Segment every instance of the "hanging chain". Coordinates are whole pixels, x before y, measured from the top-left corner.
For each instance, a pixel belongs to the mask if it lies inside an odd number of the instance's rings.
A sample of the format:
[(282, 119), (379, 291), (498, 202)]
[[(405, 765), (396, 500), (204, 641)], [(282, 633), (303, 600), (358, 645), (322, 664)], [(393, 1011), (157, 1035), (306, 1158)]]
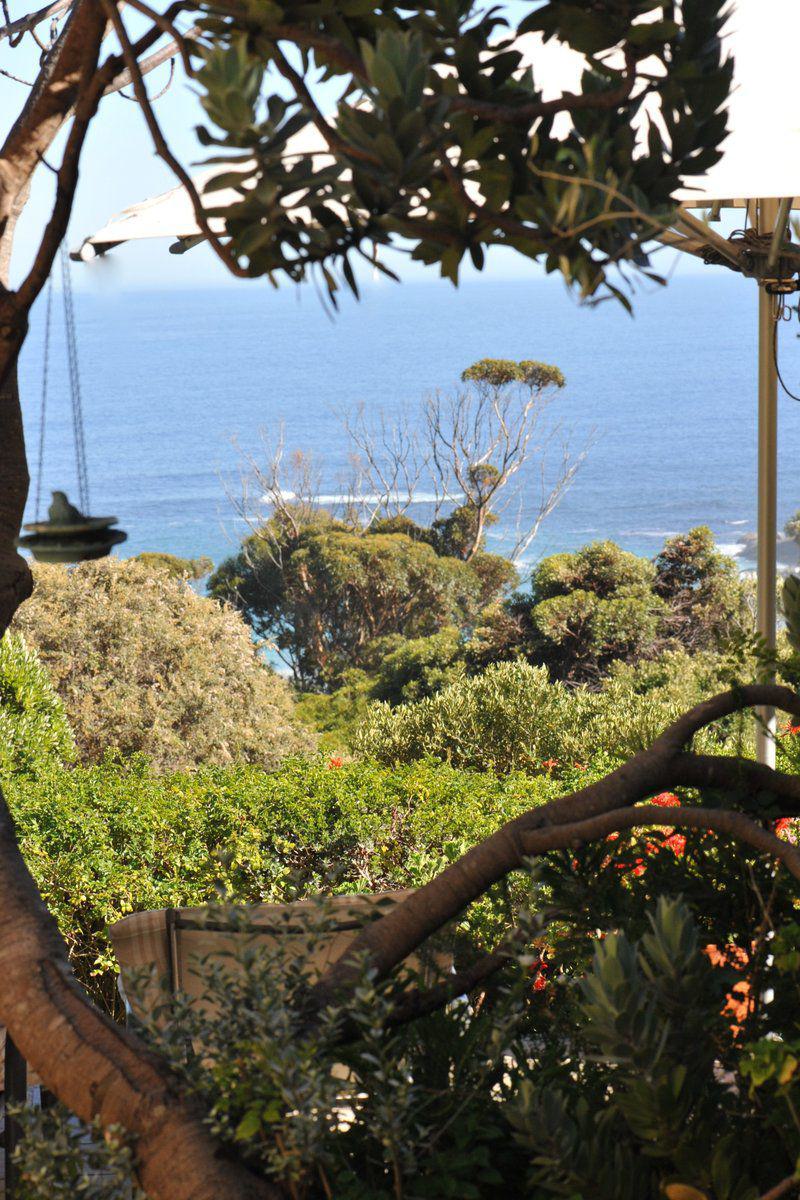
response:
[(70, 264), (66, 241), (61, 244), (61, 265), (66, 334), (67, 351), (77, 475), (78, 480), (79, 502), (82, 512), (88, 515), (90, 507), (85, 438), (77, 348)]
[(43, 352), (42, 379), (39, 434), (38, 447), (34, 518), (37, 523), (40, 519), (41, 505), (41, 493), (43, 474), (48, 384), (52, 302), (53, 286), (53, 273), (51, 272), (48, 283), (46, 298), (46, 307)]

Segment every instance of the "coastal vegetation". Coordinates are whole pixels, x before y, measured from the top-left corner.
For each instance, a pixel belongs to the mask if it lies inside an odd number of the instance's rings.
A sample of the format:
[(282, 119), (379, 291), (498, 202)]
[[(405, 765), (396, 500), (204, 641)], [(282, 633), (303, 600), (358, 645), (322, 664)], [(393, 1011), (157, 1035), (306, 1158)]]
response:
[[(513, 472), (466, 438), (463, 414), (521, 412), (521, 443), (543, 388), (560, 388), (556, 367), (485, 362), (463, 376), (465, 401), (430, 407), (430, 446), (446, 509), (424, 525), (381, 503), (387, 511), (327, 514), (286, 499), (271, 472), (273, 511), (200, 598), (194, 569), (157, 559), (43, 573), (39, 600), (15, 544), (29, 487), (15, 364), (67, 227), (88, 132), (104, 95), (131, 86), (157, 150), (187, 190), (202, 237), (235, 275), (296, 283), (312, 277), (333, 304), (342, 285), (358, 294), (357, 260), (391, 273), (381, 254), (396, 242), (456, 283), (465, 257), (479, 269), (497, 244), (559, 273), (583, 296), (631, 301), (617, 270), (652, 277), (647, 244), (672, 221), (675, 185), (718, 161), (732, 68), (721, 47), (722, 3), (541, 3), (512, 28), (504, 11), (448, 2), (403, 9), (359, 3), (170, 6), (164, 14), (137, 0), (135, 41), (115, 0), (70, 0), (0, 27), (10, 47), (58, 14), (36, 81), (0, 148), (0, 617), (4, 803), (0, 800), (0, 1010), (9, 1032), (63, 1106), (12, 1116), (28, 1129), (14, 1161), (27, 1200), (76, 1195), (121, 1200), (139, 1189), (152, 1200), (353, 1200), (512, 1196), (583, 1200), (775, 1200), (796, 1188), (800, 1156), (796, 890), (798, 664), (792, 623), (778, 663), (767, 662), (747, 623), (747, 593), (700, 529), (669, 545), (652, 565), (605, 544), (539, 564), (530, 585), (484, 542)], [(355, 934), (347, 954), (315, 974), (310, 955), (326, 932), (326, 901), (310, 906), (303, 954), (245, 948), (238, 962), (205, 964), (206, 1005), (175, 1004), (124, 1034), (117, 1025), (105, 921), (134, 907), (216, 898), (220, 904), (391, 884), (417, 889)], [(164, 138), (143, 75), (177, 56), (204, 108), (199, 137), (240, 199), (213, 219)], [(53, 207), (18, 285), (9, 283), (10, 246), (37, 168), (56, 172)], [(578, 89), (546, 100), (526, 50), (529, 35), (558, 40), (588, 58)], [(769, 705), (782, 711), (780, 771), (752, 761), (752, 711)], [(297, 704), (259, 652), (241, 614), (287, 658), (306, 697)], [(300, 711), (342, 740), (342, 753), (315, 751), (294, 718)], [(567, 459), (516, 546), (528, 546), (575, 463)], [(335, 731), (353, 696), (361, 728)], [(503, 408), (503, 398), (526, 388), (534, 406)], [(296, 152), (295, 134), (319, 138), (319, 152)], [(634, 128), (647, 111), (647, 152), (641, 154)], [(750, 683), (773, 668), (789, 686)]]

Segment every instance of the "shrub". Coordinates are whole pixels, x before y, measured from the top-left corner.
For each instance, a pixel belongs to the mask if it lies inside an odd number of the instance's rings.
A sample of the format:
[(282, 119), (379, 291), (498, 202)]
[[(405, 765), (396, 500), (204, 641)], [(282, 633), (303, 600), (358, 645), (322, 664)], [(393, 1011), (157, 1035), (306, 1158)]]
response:
[(125, 755), (141, 751), (166, 769), (243, 760), (274, 767), (286, 754), (301, 752), (312, 744), (311, 735), (295, 723), (289, 686), (261, 661), (245, 624), (233, 610), (196, 594), (184, 580), (138, 562), (106, 559), (70, 568), (36, 565), (34, 596), (20, 608), (13, 626), (39, 654), (64, 705), (82, 759), (96, 762), (110, 749)]
[(668, 632), (682, 645), (691, 650), (714, 649), (729, 638), (737, 628), (750, 628), (752, 624), (746, 602), (746, 588), (740, 579), (738, 566), (733, 559), (717, 551), (711, 531), (705, 525), (667, 540), (655, 561), (656, 572), (655, 591), (669, 605)]
[(345, 892), (417, 885), (514, 814), (555, 795), (556, 784), (550, 778), (480, 775), (425, 763), (389, 770), (372, 763), (332, 766), (327, 759), (290, 760), (270, 775), (254, 767), (205, 768), (189, 774), (157, 774), (140, 758), (121, 764), (111, 762), (65, 770), (52, 765), (39, 776), (34, 787), (18, 776), (4, 784), (26, 860), (68, 943), (73, 964), (82, 982), (112, 1011), (115, 1006), (114, 965), (105, 931), (108, 925), (131, 911), (216, 902), (222, 892), (241, 902), (277, 901), (327, 888)]
[[(494, 771), (537, 770), (599, 758), (620, 761), (652, 741), (653, 737), (684, 710), (723, 685), (721, 661), (712, 656), (692, 657), (681, 651), (669, 653), (642, 669), (619, 663), (599, 692), (550, 682), (546, 668), (518, 662), (496, 664), (478, 675), (454, 683), (425, 700), (392, 708), (387, 703), (371, 706), (354, 740), (355, 752), (389, 765), (433, 757), (459, 767)], [(710, 747), (723, 745), (725, 737), (736, 741), (741, 731), (737, 720), (702, 736)]]
[(14, 772), (32, 772), (49, 760), (71, 760), (75, 754), (74, 739), (61, 701), (55, 691), (42, 663), (20, 634), (6, 633), (0, 640), (0, 776), (6, 776)]
[(422, 699), (439, 691), (445, 685), (463, 676), (465, 672), (464, 644), (457, 628), (447, 625), (440, 631), (425, 638), (409, 639), (398, 636), (382, 639), (373, 644), (368, 668), (372, 668), (373, 680), (369, 695), (374, 699), (396, 704)]
[(547, 667), (553, 679), (598, 685), (614, 662), (640, 663), (673, 648), (696, 652), (721, 649), (734, 636), (752, 626), (746, 602), (746, 587), (739, 578), (735, 562), (715, 550), (713, 536), (706, 527), (669, 539), (653, 562), (625, 551), (611, 541), (595, 543), (574, 552), (556, 554), (542, 560), (532, 572), (530, 593), (518, 593), (502, 604), (493, 604), (482, 614), (466, 651), (473, 666), (519, 657)]

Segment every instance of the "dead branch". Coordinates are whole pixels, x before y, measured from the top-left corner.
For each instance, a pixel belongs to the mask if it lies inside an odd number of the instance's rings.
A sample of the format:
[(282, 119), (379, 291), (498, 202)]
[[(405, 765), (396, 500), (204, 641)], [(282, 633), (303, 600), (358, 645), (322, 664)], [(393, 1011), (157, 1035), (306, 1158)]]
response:
[(366, 406), (362, 403), (355, 412), (346, 414), (343, 421), (344, 429), (357, 452), (359, 472), (363, 478), (365, 497), (361, 503), (359, 517), (361, 525), (367, 528), (381, 516), (404, 516), (415, 501), (423, 474), (428, 466), (429, 458), (404, 413), (388, 419), (382, 410), (375, 421), (368, 420)]
[[(177, 41), (173, 40), (139, 63), (140, 71), (143, 77), (167, 61), (172, 61), (179, 52), (179, 46)], [(129, 70), (124, 70), (111, 81), (104, 91), (104, 96), (116, 93), (120, 91), (132, 82)], [(183, 34), (182, 38), (188, 41), (193, 39), (198, 35), (199, 31), (197, 27), (193, 27)]]
[(49, 18), (56, 16), (70, 8), (74, 0), (54, 0), (54, 2), (47, 5), (34, 12), (28, 14), (0, 27), (0, 40), (9, 39), (14, 43), (25, 33), (34, 30), (36, 26)]

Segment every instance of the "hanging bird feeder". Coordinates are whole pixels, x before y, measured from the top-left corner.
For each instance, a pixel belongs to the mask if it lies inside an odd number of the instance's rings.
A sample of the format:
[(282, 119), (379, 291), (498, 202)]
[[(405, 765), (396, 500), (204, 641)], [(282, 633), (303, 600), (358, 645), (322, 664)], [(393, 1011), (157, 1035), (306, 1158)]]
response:
[(45, 439), (52, 301), (52, 275), (48, 286), (43, 357), (43, 371), (38, 464), (35, 499), (35, 520), (24, 525), (25, 533), (18, 537), (16, 545), (29, 551), (37, 561), (53, 563), (74, 563), (103, 557), (109, 554), (110, 550), (127, 539), (127, 533), (116, 527), (117, 517), (93, 517), (89, 515), (90, 505), (84, 429), (69, 258), (64, 244), (61, 250), (62, 285), (77, 479), (80, 508), (73, 505), (63, 491), (53, 491), (47, 520), (39, 520)]

